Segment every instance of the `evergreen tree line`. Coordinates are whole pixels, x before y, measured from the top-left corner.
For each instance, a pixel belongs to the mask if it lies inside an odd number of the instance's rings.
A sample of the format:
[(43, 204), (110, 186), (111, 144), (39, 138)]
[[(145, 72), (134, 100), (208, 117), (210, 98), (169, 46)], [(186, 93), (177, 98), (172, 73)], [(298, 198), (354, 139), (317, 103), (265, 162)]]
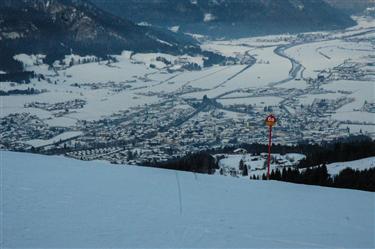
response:
[(4, 96), (17, 95), (28, 95), (39, 94), (40, 92), (39, 90), (32, 88), (28, 88), (23, 90), (21, 89), (17, 89), (6, 91), (0, 90), (0, 96)]
[(310, 167), (315, 165), (326, 164), (336, 162), (342, 162), (356, 160), (368, 157), (375, 156), (375, 141), (368, 139), (364, 139), (356, 142), (345, 141), (347, 142), (337, 142), (316, 148), (315, 150), (307, 151), (305, 152), (306, 158), (299, 163), (299, 168), (303, 168)]
[[(282, 170), (276, 170), (271, 173), (271, 179), (296, 183), (325, 186), (343, 188), (348, 188), (371, 191), (375, 191), (374, 169), (361, 171), (349, 169), (345, 169), (337, 175), (332, 177), (328, 174), (326, 164), (334, 162), (342, 162), (375, 156), (375, 142), (369, 138), (364, 136), (359, 136), (343, 140), (338, 140), (333, 143), (320, 145), (316, 144), (299, 144), (295, 146), (274, 145), (272, 148), (272, 153), (278, 153), (282, 154), (289, 153), (302, 153), (307, 156), (305, 160), (302, 160), (296, 168), (285, 168)], [(201, 173), (212, 174), (219, 168), (216, 160), (210, 155), (221, 153), (233, 153), (234, 149), (239, 148), (238, 147), (229, 147), (192, 154), (166, 162), (156, 162), (148, 164), (148, 166)], [(250, 153), (257, 154), (267, 151), (267, 145), (253, 143), (239, 146), (245, 149)], [(242, 175), (246, 176), (250, 173), (240, 165), (242, 171)], [(251, 179), (259, 179), (259, 177), (254, 176), (250, 176)], [(319, 167), (312, 167), (317, 165), (324, 165)], [(263, 180), (267, 177), (263, 175)]]
[[(292, 146), (287, 145), (273, 144), (272, 147), (272, 153), (286, 154), (287, 153), (300, 153), (306, 155), (305, 159), (300, 161), (298, 167), (300, 168), (304, 168), (336, 162), (350, 161), (375, 156), (375, 141), (368, 137), (363, 135), (359, 136), (352, 136), (344, 139), (340, 139), (329, 143), (319, 144), (300, 143)], [(268, 145), (264, 144), (254, 143), (252, 144), (242, 144), (238, 146), (228, 146), (223, 148), (212, 150), (208, 150), (207, 152), (212, 154), (225, 153), (233, 153), (233, 150), (240, 148), (246, 149), (248, 152), (256, 155), (268, 151)]]
[(35, 73), (32, 71), (17, 71), (19, 72), (14, 72), (10, 73), (0, 74), (0, 82), (5, 82), (7, 81), (19, 83), (30, 83), (30, 79), (34, 77), (35, 77)]
[(176, 170), (186, 171), (198, 173), (210, 174), (214, 174), (216, 169), (218, 169), (218, 165), (214, 157), (209, 154), (205, 152), (200, 152), (202, 153), (190, 154), (181, 158), (166, 162), (157, 163), (151, 163), (145, 166), (149, 166), (156, 167), (160, 168)]
[[(328, 173), (326, 165), (322, 165), (317, 167), (303, 169), (291, 168), (284, 168), (280, 171), (280, 169), (272, 170), (270, 174), (270, 179), (273, 180), (289, 182), (303, 184), (325, 186), (329, 187), (344, 188), (355, 189), (375, 192), (375, 168), (373, 168), (362, 170), (354, 170), (350, 168), (343, 169), (339, 174), (332, 176)], [(249, 179), (259, 179), (259, 176), (252, 175)], [(266, 180), (266, 176), (264, 173), (261, 178), (262, 180)]]

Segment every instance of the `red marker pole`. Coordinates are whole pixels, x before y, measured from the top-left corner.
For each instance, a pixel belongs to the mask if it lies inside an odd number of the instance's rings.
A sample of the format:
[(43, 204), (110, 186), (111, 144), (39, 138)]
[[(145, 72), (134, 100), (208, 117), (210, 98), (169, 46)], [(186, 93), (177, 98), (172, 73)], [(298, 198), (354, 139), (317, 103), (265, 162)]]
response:
[(270, 178), (270, 167), (271, 155), (272, 137), (272, 128), (276, 123), (276, 117), (272, 114), (268, 116), (267, 117), (265, 121), (266, 124), (269, 128), (269, 135), (268, 152), (267, 169), (267, 180), (271, 179)]
[(272, 126), (269, 126), (269, 136), (268, 151), (268, 156), (267, 171), (267, 180), (269, 180), (270, 176), (270, 169), (271, 153), (272, 137)]

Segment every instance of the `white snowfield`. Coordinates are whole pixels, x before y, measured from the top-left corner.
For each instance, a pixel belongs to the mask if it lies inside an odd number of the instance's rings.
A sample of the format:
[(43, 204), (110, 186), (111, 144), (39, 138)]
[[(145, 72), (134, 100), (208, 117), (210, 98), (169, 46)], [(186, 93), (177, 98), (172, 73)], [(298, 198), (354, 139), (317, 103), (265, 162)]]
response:
[(78, 131), (72, 131), (68, 132), (65, 132), (58, 135), (50, 139), (45, 140), (41, 139), (35, 139), (27, 141), (26, 143), (36, 148), (54, 144), (55, 143), (59, 143), (57, 142), (67, 140), (73, 138), (74, 138), (82, 134), (82, 132)]
[(328, 164), (327, 167), (329, 174), (334, 175), (339, 173), (343, 170), (347, 168), (350, 168), (354, 170), (363, 170), (373, 168), (375, 168), (375, 157), (368, 157), (370, 158), (366, 158), (352, 161), (346, 162), (339, 162)]
[(112, 165), (101, 162), (83, 162), (56, 156), (47, 156), (9, 152), (1, 152), (2, 186), (2, 248), (173, 248), (374, 248), (374, 234), (375, 194), (370, 192), (300, 185), (271, 181), (253, 181), (228, 177), (213, 176), (148, 168)]

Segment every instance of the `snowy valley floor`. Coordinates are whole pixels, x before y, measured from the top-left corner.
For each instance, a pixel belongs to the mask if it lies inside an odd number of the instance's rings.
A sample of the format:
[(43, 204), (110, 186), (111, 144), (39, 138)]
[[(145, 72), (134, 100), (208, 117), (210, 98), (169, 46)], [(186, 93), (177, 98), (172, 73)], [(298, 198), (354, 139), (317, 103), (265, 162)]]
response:
[(1, 152), (1, 187), (2, 197), (1, 208), (3, 243), (0, 247), (21, 248), (111, 248), (115, 247), (192, 248), (239, 248), (259, 247), (266, 248), (374, 248), (374, 233), (375, 193), (360, 191), (300, 185), (277, 182), (253, 181), (228, 177), (213, 176), (131, 166), (127, 167), (98, 162), (83, 162), (56, 156), (46, 156), (8, 152)]

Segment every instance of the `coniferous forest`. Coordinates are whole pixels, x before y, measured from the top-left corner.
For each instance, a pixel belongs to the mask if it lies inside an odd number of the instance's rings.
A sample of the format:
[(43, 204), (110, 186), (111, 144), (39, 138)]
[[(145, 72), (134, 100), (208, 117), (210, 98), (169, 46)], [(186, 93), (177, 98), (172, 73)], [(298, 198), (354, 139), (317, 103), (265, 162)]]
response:
[[(375, 168), (367, 169), (361, 171), (348, 168), (343, 170), (337, 175), (333, 176), (329, 175), (327, 169), (326, 165), (322, 165), (316, 167), (303, 169), (289, 168), (284, 168), (281, 170), (278, 169), (274, 171), (272, 170), (270, 174), (270, 179), (273, 180), (302, 184), (325, 186), (329, 187), (344, 188), (355, 189), (375, 192)], [(250, 179), (258, 179), (258, 176), (250, 176)], [(262, 175), (262, 180), (266, 180), (266, 176)]]
[[(285, 168), (281, 170), (272, 171), (270, 175), (270, 179), (295, 183), (332, 187), (356, 189), (370, 191), (375, 191), (375, 168), (361, 171), (348, 168), (342, 171), (337, 175), (332, 177), (328, 173), (326, 164), (337, 162), (342, 162), (356, 160), (368, 157), (375, 156), (375, 141), (365, 136), (359, 136), (343, 140), (338, 140), (332, 143), (322, 145), (314, 144), (300, 144), (295, 146), (273, 145), (272, 152), (281, 154), (290, 153), (301, 153), (306, 155), (306, 158), (300, 162), (296, 168)], [(217, 163), (212, 155), (222, 153), (232, 153), (237, 147), (226, 147), (221, 149), (193, 154), (164, 163), (157, 163), (148, 164), (148, 166), (170, 169), (188, 171), (199, 173), (213, 174), (215, 170), (219, 168)], [(267, 151), (267, 145), (253, 143), (240, 145), (250, 153), (258, 154)], [(250, 175), (250, 179), (257, 179), (256, 176)], [(261, 178), (266, 179), (266, 175)]]

